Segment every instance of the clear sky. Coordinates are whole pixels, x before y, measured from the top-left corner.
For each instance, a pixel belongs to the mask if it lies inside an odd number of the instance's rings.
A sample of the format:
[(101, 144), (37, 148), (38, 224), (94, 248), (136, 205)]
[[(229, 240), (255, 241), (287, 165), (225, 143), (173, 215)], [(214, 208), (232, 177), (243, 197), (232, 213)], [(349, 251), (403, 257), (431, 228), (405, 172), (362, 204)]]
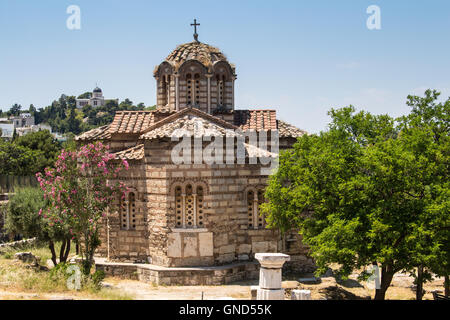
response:
[[(352, 104), (359, 109), (398, 116), (409, 111), (405, 103), (407, 94), (422, 94), (426, 88), (437, 88), (445, 99), (450, 95), (450, 0), (413, 1), (317, 0), (313, 1), (285, 0), (169, 1), (127, 0), (47, 0), (43, 1), (21, 0), (0, 0), (0, 108), (7, 111), (14, 102), (28, 108), (31, 102), (38, 108), (46, 106), (62, 94), (77, 95), (93, 89), (96, 83), (102, 88), (106, 98), (130, 99), (136, 103), (155, 104), (155, 81), (152, 75), (153, 69), (179, 44), (192, 41), (193, 28), (189, 25), (195, 17), (201, 24), (198, 30), (200, 41), (219, 47), (236, 66), (236, 108), (272, 108), (277, 110), (278, 117), (310, 132), (318, 132), (326, 128), (329, 118), (326, 112), (332, 107), (341, 107)], [(81, 10), (81, 30), (69, 30), (66, 26), (67, 15), (66, 10), (69, 5), (78, 5)], [(378, 5), (381, 10), (381, 30), (369, 30), (365, 24), (369, 15), (365, 12), (369, 5)]]

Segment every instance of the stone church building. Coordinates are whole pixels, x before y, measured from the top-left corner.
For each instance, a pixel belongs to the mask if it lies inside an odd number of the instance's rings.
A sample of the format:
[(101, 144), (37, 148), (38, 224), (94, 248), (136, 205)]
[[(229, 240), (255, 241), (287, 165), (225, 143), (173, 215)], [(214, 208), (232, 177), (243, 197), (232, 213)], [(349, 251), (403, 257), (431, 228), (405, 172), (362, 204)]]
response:
[[(157, 105), (154, 111), (118, 111), (111, 124), (81, 134), (76, 139), (80, 144), (101, 141), (108, 145), (118, 158), (128, 160), (130, 168), (120, 176), (130, 190), (125, 199), (119, 201), (118, 209), (108, 213), (101, 236), (102, 244), (98, 253), (109, 261), (143, 263), (164, 267), (185, 267), (218, 266), (241, 262), (251, 262), (257, 252), (282, 252), (291, 255), (290, 266), (300, 270), (311, 270), (314, 262), (308, 257), (306, 248), (296, 232), (281, 235), (279, 231), (266, 228), (265, 219), (259, 213), (259, 205), (264, 201), (264, 190), (268, 180), (267, 163), (263, 165), (258, 158), (276, 158), (279, 151), (291, 147), (297, 138), (305, 132), (277, 118), (276, 110), (246, 109), (235, 109), (236, 68), (218, 48), (196, 41), (177, 46), (153, 71), (157, 89)], [(267, 137), (268, 141), (266, 149), (245, 140), (244, 146), (245, 162), (208, 163), (204, 161), (187, 163), (174, 163), (173, 153), (182, 136), (203, 136), (201, 150), (205, 150), (211, 141), (220, 137), (242, 135), (249, 133)], [(223, 143), (223, 158), (230, 154)], [(277, 137), (278, 145), (275, 149), (273, 137)], [(221, 153), (215, 151), (214, 158)]]

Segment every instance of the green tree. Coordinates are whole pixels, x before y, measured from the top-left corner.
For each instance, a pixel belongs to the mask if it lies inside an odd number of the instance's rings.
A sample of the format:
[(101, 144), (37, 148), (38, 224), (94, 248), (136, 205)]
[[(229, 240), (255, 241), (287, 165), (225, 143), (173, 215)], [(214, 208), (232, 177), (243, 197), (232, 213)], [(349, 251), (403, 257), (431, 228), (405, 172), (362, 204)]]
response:
[(128, 163), (124, 160), (120, 162), (116, 161), (115, 156), (107, 151), (107, 147), (100, 142), (83, 146), (78, 151), (62, 151), (55, 164), (55, 169), (46, 169), (44, 174), (40, 173), (36, 175), (39, 183), (50, 204), (43, 213), (47, 229), (52, 230), (58, 234), (62, 233), (66, 235), (70, 234), (70, 238), (66, 238), (69, 245), (71, 239), (80, 245), (80, 253), (82, 258), (83, 270), (86, 275), (90, 273), (95, 250), (100, 245), (99, 230), (103, 218), (108, 207), (113, 207), (116, 199), (121, 196), (125, 197), (125, 188), (122, 182), (117, 181), (118, 175), (122, 168), (128, 169)]
[(40, 163), (42, 163), (42, 159), (45, 159), (45, 155), (42, 151), (36, 150), (32, 150), (28, 148), (9, 142), (0, 141), (0, 174), (8, 175), (23, 176), (27, 176), (32, 175), (39, 171), (40, 167)]
[[(33, 132), (17, 138), (15, 144), (29, 149), (33, 151), (37, 151), (36, 155), (40, 155), (37, 163), (36, 164), (38, 171), (44, 170), (45, 167), (48, 167), (53, 165), (61, 149), (60, 143), (52, 136), (48, 130), (40, 130), (42, 131)], [(34, 175), (37, 171), (30, 173)]]
[(417, 287), (416, 298), (421, 301), (423, 294), (423, 283), (431, 279), (431, 272), (438, 275), (445, 277), (445, 293), (449, 296), (450, 252), (450, 184), (449, 180), (450, 148), (450, 98), (444, 102), (438, 102), (439, 92), (427, 90), (424, 97), (414, 96), (408, 96), (407, 105), (412, 108), (411, 113), (407, 116), (399, 118), (402, 131), (401, 139), (404, 143), (404, 148), (409, 150), (413, 154), (417, 162), (422, 162), (425, 174), (421, 179), (416, 181), (416, 192), (415, 197), (420, 198), (424, 207), (422, 211), (417, 211), (417, 215), (422, 217), (418, 221), (410, 240), (410, 249), (408, 253), (411, 264), (412, 272), (417, 271), (415, 275)]
[(33, 104), (30, 104), (30, 106), (28, 112), (33, 116), (35, 116), (36, 111), (37, 111)]
[(22, 108), (22, 106), (18, 104), (14, 104), (7, 113), (8, 115), (13, 116), (19, 116), (20, 114), (20, 112)]
[(7, 208), (7, 213), (5, 223), (5, 227), (8, 232), (18, 235), (22, 235), (28, 238), (36, 237), (41, 240), (46, 237), (43, 233), (42, 222), (38, 214), (39, 210), (45, 206), (44, 193), (38, 188), (23, 188), (16, 191), (9, 201)]
[(90, 99), (92, 96), (92, 92), (86, 92), (82, 94), (77, 97), (77, 99)]

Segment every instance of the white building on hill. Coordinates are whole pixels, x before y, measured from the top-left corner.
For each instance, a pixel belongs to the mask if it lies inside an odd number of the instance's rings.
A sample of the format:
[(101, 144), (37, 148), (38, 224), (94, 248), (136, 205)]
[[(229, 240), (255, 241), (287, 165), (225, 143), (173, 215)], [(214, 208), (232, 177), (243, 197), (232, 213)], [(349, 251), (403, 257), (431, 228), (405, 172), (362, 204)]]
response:
[(96, 87), (93, 91), (91, 98), (81, 99), (76, 99), (76, 106), (77, 108), (81, 108), (85, 106), (86, 105), (90, 105), (95, 108), (100, 106), (104, 106), (107, 100), (115, 100), (118, 104), (118, 99), (105, 99), (103, 95), (102, 90), (98, 87)]

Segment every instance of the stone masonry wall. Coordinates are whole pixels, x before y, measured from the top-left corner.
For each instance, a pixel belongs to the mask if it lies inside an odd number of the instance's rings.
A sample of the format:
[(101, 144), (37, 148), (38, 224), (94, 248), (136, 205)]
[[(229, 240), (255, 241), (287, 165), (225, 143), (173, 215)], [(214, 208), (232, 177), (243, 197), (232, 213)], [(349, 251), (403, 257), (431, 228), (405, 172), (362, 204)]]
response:
[[(129, 161), (130, 166), (128, 170), (121, 173), (121, 179), (135, 196), (135, 212), (130, 212), (130, 228), (126, 229), (123, 225), (123, 217), (117, 202), (113, 211), (108, 213), (108, 218), (103, 218), (103, 227), (100, 234), (101, 245), (97, 252), (103, 256), (109, 256), (112, 260), (123, 261), (147, 261), (149, 253), (147, 219), (147, 200), (146, 187), (147, 179), (143, 174), (145, 166), (142, 161)], [(109, 240), (109, 252), (108, 249), (108, 238)]]
[[(267, 175), (261, 175), (261, 165), (236, 164), (230, 165), (185, 164), (175, 165), (171, 159), (171, 151), (175, 143), (168, 140), (145, 141), (145, 160), (130, 163), (130, 169), (124, 179), (125, 183), (136, 191), (138, 214), (136, 230), (121, 230), (117, 212), (111, 213), (109, 219), (110, 258), (115, 261), (148, 261), (156, 265), (171, 267), (194, 266), (207, 266), (227, 264), (232, 262), (253, 260), (255, 252), (284, 252), (292, 256), (293, 265), (300, 264), (299, 269), (311, 269), (313, 265), (312, 259), (307, 256), (307, 249), (296, 234), (282, 237), (277, 230), (271, 230), (264, 228), (254, 229), (248, 225), (248, 212), (246, 194), (249, 187), (263, 190), (267, 182)], [(175, 198), (174, 187), (188, 184), (205, 186), (204, 199), (204, 227), (195, 229), (176, 229)], [(102, 235), (102, 246), (99, 251), (102, 256), (107, 256), (106, 240), (106, 230)]]

